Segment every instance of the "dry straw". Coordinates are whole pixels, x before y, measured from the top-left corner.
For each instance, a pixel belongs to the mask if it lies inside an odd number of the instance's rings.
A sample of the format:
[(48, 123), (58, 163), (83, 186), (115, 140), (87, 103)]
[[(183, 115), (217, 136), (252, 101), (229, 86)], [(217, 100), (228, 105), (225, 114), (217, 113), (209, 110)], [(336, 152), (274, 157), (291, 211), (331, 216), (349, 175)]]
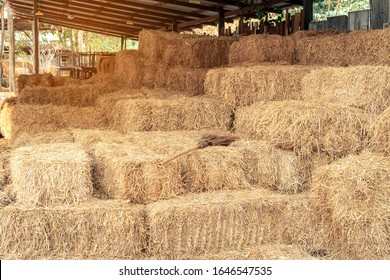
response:
[(61, 130), (53, 132), (43, 132), (34, 134), (28, 133), (22, 133), (18, 135), (17, 136), (13, 141), (12, 143), (14, 147), (30, 146), (43, 144), (58, 143), (73, 142), (73, 136), (70, 130), (66, 129), (62, 130)]
[(61, 106), (43, 105), (15, 104), (11, 101), (4, 104), (0, 114), (1, 126), (1, 132), (5, 138), (11, 138), (20, 133), (34, 133), (58, 131), (67, 128), (103, 128), (107, 127), (107, 119), (105, 118), (103, 109), (94, 107), (78, 107), (66, 105)]
[(379, 114), (384, 111), (387, 107), (390, 107), (390, 66), (357, 66), (353, 67), (330, 67), (313, 70), (302, 79), (302, 96), (304, 100), (320, 102), (333, 102), (360, 108), (368, 112), (375, 114)]
[(359, 109), (343, 105), (331, 103), (306, 102), (300, 101), (275, 101), (264, 104), (259, 103), (237, 110), (235, 126), (236, 131), (252, 139), (264, 140), (279, 148), (287, 150), (293, 150), (299, 155), (304, 157), (311, 156), (314, 154), (321, 153), (334, 157), (338, 157), (361, 151), (366, 143), (366, 139), (369, 127), (368, 122), (370, 118), (367, 113)]
[(83, 107), (91, 106), (95, 106), (97, 98), (101, 96), (107, 95), (113, 93), (117, 91), (117, 87), (113, 87), (108, 84), (100, 83), (102, 84), (88, 85), (90, 84), (82, 85), (71, 85), (64, 87), (52, 87), (54, 88), (43, 87), (27, 88), (22, 91), (18, 99), (19, 103), (24, 104), (39, 104), (46, 105), (44, 104), (61, 105), (67, 105)]
[(158, 163), (163, 159), (161, 157), (152, 153), (146, 149), (126, 144), (98, 143), (95, 147), (93, 154), (96, 166), (96, 174), (98, 183), (100, 190), (107, 194), (109, 197), (125, 199), (135, 203), (148, 203), (162, 199), (166, 199), (177, 196), (183, 192), (183, 187), (181, 166), (177, 161), (173, 161), (161, 167)]
[(10, 178), (12, 183), (12, 187), (15, 191), (19, 202), (27, 207), (44, 206), (49, 206), (59, 204), (64, 204), (68, 205), (80, 203), (90, 199), (93, 188), (92, 184), (91, 165), (91, 158), (83, 151), (81, 147), (72, 143), (55, 143), (53, 144), (44, 144), (36, 146), (24, 147), (18, 148), (13, 151), (10, 158), (10, 167), (11, 171)]
[(18, 93), (22, 93), (20, 92), (26, 87), (37, 87), (35, 86), (52, 87), (53, 85), (53, 75), (51, 74), (45, 73), (47, 74), (37, 74), (25, 75), (23, 74), (18, 76), (17, 81)]
[(297, 58), (300, 64), (308, 65), (309, 64), (318, 64), (332, 66), (367, 65), (390, 65), (390, 58), (388, 54), (390, 51), (390, 31), (386, 29), (381, 30), (372, 30), (368, 31), (360, 30), (333, 36), (320, 36), (303, 38), (297, 41)]
[(183, 158), (184, 172), (184, 179), (187, 187), (190, 192), (198, 192), (211, 191), (225, 189), (240, 189), (249, 188), (250, 186), (246, 178), (244, 170), (244, 159), (241, 153), (237, 149), (228, 147), (217, 147), (210, 147), (192, 152)]
[(214, 37), (176, 34), (176, 33), (151, 30), (144, 30), (140, 32), (139, 39), (139, 50), (146, 59), (153, 62), (161, 62), (168, 66), (176, 66), (180, 65), (184, 67), (195, 68), (204, 68), (219, 67), (228, 64), (228, 58), (230, 46), (236, 39), (231, 37)]
[[(52, 86), (55, 87), (69, 86), (78, 85), (82, 84), (82, 80), (65, 76), (53, 76), (52, 81), (53, 79), (53, 83)], [(43, 84), (42, 86), (44, 86)]]
[(217, 254), (224, 251), (250, 248), (264, 244), (299, 244), (305, 246), (310, 238), (307, 233), (309, 228), (308, 213), (308, 197), (304, 195), (283, 195), (263, 189), (251, 190), (218, 191), (199, 194), (192, 194), (173, 199), (157, 202), (147, 205), (147, 215), (146, 220), (149, 231), (149, 242), (147, 252), (151, 257), (165, 259), (179, 259), (200, 256), (206, 253)]
[[(213, 254), (207, 253), (201, 256), (197, 256), (193, 259), (202, 260), (312, 260), (316, 259), (297, 245), (273, 244), (271, 245), (260, 245), (252, 247), (239, 250), (223, 251), (217, 254)], [(192, 259), (191, 255), (184, 259)]]
[(118, 77), (124, 86), (131, 88), (140, 88), (143, 77), (143, 70), (144, 60), (139, 51), (133, 50), (122, 50), (117, 53), (115, 59), (115, 70), (114, 72)]
[(201, 95), (205, 93), (205, 87), (204, 83), (205, 83), (206, 76), (208, 69), (197, 69), (185, 68), (178, 66), (176, 67), (171, 67), (167, 69), (166, 76), (166, 82), (165, 87), (172, 90), (182, 91), (183, 92), (190, 96)]
[(390, 158), (368, 152), (364, 152), (358, 156), (351, 155), (332, 164), (319, 169), (313, 174), (312, 199), (313, 209), (317, 216), (321, 216), (323, 225), (323, 236), (321, 240), (325, 240), (325, 245), (334, 259), (390, 259), (390, 242), (389, 238), (390, 216), (389, 208), (390, 198)]
[(305, 174), (301, 174), (300, 166), (300, 162), (298, 158), (294, 153), (277, 149), (263, 141), (258, 141), (254, 140), (250, 141), (245, 140), (241, 140), (231, 144), (232, 148), (237, 149), (244, 159), (242, 168), (243, 168), (248, 181), (253, 185), (260, 187), (267, 188), (285, 193), (296, 193), (303, 190), (305, 186), (303, 179)]
[(301, 80), (313, 69), (312, 67), (292, 66), (250, 66), (233, 67), (216, 69), (212, 69), (207, 72), (205, 86), (207, 95), (221, 97), (226, 103), (232, 107), (251, 105), (256, 102), (263, 101), (269, 101), (293, 99), (301, 99)]
[(118, 100), (112, 108), (110, 122), (111, 127), (118, 130), (123, 133), (128, 133), (134, 131), (154, 131), (161, 130), (165, 131), (174, 130), (189, 130), (212, 129), (218, 129), (225, 130), (229, 128), (230, 118), (231, 113), (228, 107), (220, 102), (208, 98), (193, 97), (189, 98), (182, 98), (161, 100), (163, 99), (129, 100)]
[(371, 139), (370, 140), (369, 146), (371, 150), (377, 152), (382, 153), (387, 156), (390, 156), (390, 107), (384, 111), (378, 118), (375, 122), (373, 126), (373, 130)]
[(12, 203), (12, 199), (9, 196), (5, 191), (0, 190), (0, 211), (3, 207), (7, 206)]
[(294, 62), (295, 48), (295, 44), (293, 39), (289, 37), (285, 37), (278, 35), (251, 35), (242, 37), (236, 42), (231, 45), (229, 56), (229, 61), (230, 65), (246, 63), (278, 62), (283, 61), (283, 62), (292, 63)]
[(59, 206), (47, 208), (27, 208), (19, 206), (8, 206), (0, 211), (0, 251), (3, 257), (9, 259), (96, 259), (100, 258), (109, 259), (138, 259), (143, 257), (143, 250), (145, 246), (145, 236), (144, 213), (143, 207), (137, 206), (114, 200), (102, 201), (96, 200), (73, 207), (69, 206)]
[(97, 73), (100, 74), (114, 74), (115, 68), (116, 59), (111, 57), (101, 57), (98, 62), (97, 67)]

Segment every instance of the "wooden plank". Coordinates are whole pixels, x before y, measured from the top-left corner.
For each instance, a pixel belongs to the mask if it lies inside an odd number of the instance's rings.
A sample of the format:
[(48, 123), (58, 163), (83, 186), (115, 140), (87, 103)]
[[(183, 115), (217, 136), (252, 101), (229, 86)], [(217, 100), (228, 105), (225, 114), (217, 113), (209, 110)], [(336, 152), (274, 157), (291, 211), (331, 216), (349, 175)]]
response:
[(15, 89), (15, 38), (13, 20), (13, 15), (9, 8), (8, 11), (8, 22), (9, 42), (9, 91), (14, 93)]

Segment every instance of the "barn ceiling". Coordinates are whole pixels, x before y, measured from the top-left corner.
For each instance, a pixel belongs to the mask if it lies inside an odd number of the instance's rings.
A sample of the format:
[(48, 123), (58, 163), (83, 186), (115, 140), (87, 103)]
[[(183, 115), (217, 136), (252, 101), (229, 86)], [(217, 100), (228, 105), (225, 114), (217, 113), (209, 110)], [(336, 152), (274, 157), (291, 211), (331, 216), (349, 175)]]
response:
[[(170, 29), (174, 22), (181, 29), (217, 21), (219, 12), (222, 8), (226, 18), (238, 16), (244, 11), (237, 6), (237, 0), (209, 0), (205, 1), (201, 0), (200, 4), (194, 3), (198, 1), (182, 0), (65, 0), (36, 0), (37, 10), (43, 14), (39, 18), (40, 22), (93, 32), (112, 36), (132, 38), (137, 38), (139, 32), (143, 29)], [(17, 18), (22, 19), (32, 20), (34, 15), (34, 0), (6, 0), (9, 6)], [(263, 7), (273, 7), (271, 6), (284, 7), (302, 4), (302, 0), (264, 0)]]

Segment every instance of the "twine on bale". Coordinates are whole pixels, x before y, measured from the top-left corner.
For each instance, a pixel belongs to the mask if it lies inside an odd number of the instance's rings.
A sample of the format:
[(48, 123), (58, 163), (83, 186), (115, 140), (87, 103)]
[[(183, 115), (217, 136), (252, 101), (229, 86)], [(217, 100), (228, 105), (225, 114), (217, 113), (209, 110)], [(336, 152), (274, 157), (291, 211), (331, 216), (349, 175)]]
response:
[(189, 153), (198, 149), (202, 149), (211, 146), (228, 146), (233, 142), (239, 139), (239, 137), (230, 135), (228, 136), (224, 136), (212, 134), (208, 134), (203, 136), (195, 147), (189, 149), (179, 153), (171, 157), (160, 163), (158, 164), (161, 166), (181, 156)]

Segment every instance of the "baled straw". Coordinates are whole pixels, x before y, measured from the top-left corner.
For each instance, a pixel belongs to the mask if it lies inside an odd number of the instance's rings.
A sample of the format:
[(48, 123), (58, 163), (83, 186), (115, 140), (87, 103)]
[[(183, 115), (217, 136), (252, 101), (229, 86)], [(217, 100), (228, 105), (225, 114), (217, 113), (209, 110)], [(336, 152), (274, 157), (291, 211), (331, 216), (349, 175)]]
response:
[(91, 106), (95, 106), (97, 98), (101, 96), (107, 95), (115, 92), (117, 89), (116, 87), (106, 84), (102, 84), (90, 85), (89, 84), (83, 85), (72, 85), (64, 87), (59, 87), (49, 88), (45, 87), (25, 88), (20, 94), (19, 99), (19, 103), (24, 104), (38, 104), (67, 105), (83, 107)]
[(231, 146), (238, 150), (243, 157), (244, 161), (243, 168), (248, 181), (253, 185), (279, 191), (283, 193), (296, 193), (303, 190), (306, 186), (304, 180), (305, 174), (301, 174), (300, 166), (300, 162), (298, 158), (294, 153), (277, 149), (263, 141), (258, 141), (254, 140), (250, 141), (246, 140), (242, 140), (231, 143)]
[(24, 147), (18, 148), (13, 151), (10, 158), (10, 167), (11, 171), (10, 178), (12, 183), (12, 187), (15, 191), (19, 202), (27, 207), (44, 206), (49, 206), (59, 204), (64, 204), (68, 205), (80, 203), (89, 200), (93, 191), (91, 169), (91, 159), (79, 146), (72, 143), (56, 143), (54, 144), (44, 144), (36, 146)]
[(61, 130), (52, 132), (43, 132), (34, 134), (26, 133), (22, 133), (16, 136), (16, 138), (12, 142), (15, 147), (30, 146), (43, 144), (58, 143), (73, 142), (73, 136), (70, 130), (68, 129), (63, 129), (65, 130)]
[(200, 194), (192, 194), (164, 201), (160, 201), (147, 205), (146, 220), (149, 231), (149, 241), (147, 253), (154, 258), (169, 259), (179, 259), (200, 256), (206, 253), (216, 254), (227, 250), (239, 250), (265, 244), (276, 244), (280, 243), (301, 245), (305, 247), (309, 240), (308, 199), (307, 195), (301, 194), (292, 196), (278, 194), (272, 191), (261, 189), (255, 190), (237, 190), (208, 192)]
[(115, 70), (115, 67), (116, 59), (111, 57), (101, 57), (98, 62), (97, 67), (97, 73), (100, 74), (113, 74)]
[(67, 128), (103, 128), (107, 127), (107, 120), (104, 116), (104, 112), (101, 108), (93, 107), (78, 107), (66, 105), (61, 106), (45, 105), (34, 105), (20, 104), (14, 105), (6, 104), (1, 111), (0, 117), (2, 126), (1, 127), (1, 132), (5, 138), (12, 138), (16, 135), (23, 132), (28, 133), (33, 133), (57, 131)]
[(112, 108), (110, 122), (111, 127), (118, 130), (123, 133), (128, 133), (132, 131), (181, 130), (219, 129), (224, 130), (229, 129), (230, 117), (231, 113), (228, 107), (220, 102), (207, 98), (190, 97), (192, 98), (182, 98), (166, 100), (159, 99), (133, 100), (119, 100)]
[(229, 56), (229, 61), (230, 65), (246, 63), (256, 63), (256, 64), (264, 62), (281, 62), (294, 63), (295, 48), (295, 44), (293, 39), (289, 37), (285, 37), (278, 35), (251, 35), (247, 36), (241, 37), (238, 42), (234, 42), (231, 46)]
[(390, 107), (390, 66), (370, 66), (343, 67), (330, 67), (313, 70), (302, 79), (302, 96), (304, 100), (308, 101), (341, 103), (342, 104), (360, 108), (373, 114), (379, 114), (384, 111), (387, 107)]
[(115, 70), (114, 72), (126, 87), (134, 88), (138, 88), (141, 86), (141, 82), (143, 77), (143, 69), (144, 59), (138, 51), (134, 50), (122, 50), (117, 53), (115, 59)]
[(140, 147), (132, 146), (125, 144), (98, 143), (95, 147), (93, 154), (96, 166), (96, 174), (98, 183), (100, 190), (107, 194), (109, 197), (125, 199), (135, 203), (149, 203), (161, 199), (166, 199), (177, 196), (184, 191), (183, 187), (181, 166), (177, 161), (173, 161), (163, 166), (158, 165), (162, 158)]
[[(223, 251), (217, 254), (213, 254), (207, 253), (203, 255), (194, 257), (194, 259), (199, 260), (312, 260), (316, 259), (297, 245), (273, 244), (271, 245), (260, 245), (239, 250)], [(193, 259), (191, 255), (184, 259)]]
[(256, 103), (247, 107), (238, 109), (236, 113), (236, 118), (235, 127), (236, 131), (252, 139), (264, 140), (279, 148), (287, 150), (292, 150), (301, 156), (306, 157), (321, 153), (326, 154), (332, 157), (338, 157), (361, 151), (366, 143), (370, 117), (367, 113), (359, 109), (334, 103), (326, 103), (295, 101), (275, 101), (264, 104)]
[(312, 67), (292, 66), (273, 66), (262, 66), (232, 67), (216, 69), (212, 69), (207, 72), (205, 84), (206, 95), (222, 97), (224, 102), (232, 107), (246, 106), (261, 101), (270, 101), (294, 99), (301, 99), (301, 80), (313, 69)]
[(382, 153), (386, 156), (390, 156), (390, 107), (387, 109), (378, 117), (373, 125), (372, 137), (370, 138), (369, 145), (370, 150), (377, 152)]
[(138, 259), (143, 257), (143, 250), (145, 246), (145, 238), (144, 211), (142, 207), (115, 200), (95, 200), (76, 206), (59, 206), (47, 208), (26, 208), (19, 205), (9, 206), (0, 211), (0, 241), (0, 251), (3, 257), (7, 259), (95, 259), (101, 258), (106, 259)]
[(3, 207), (7, 206), (12, 203), (12, 200), (9, 196), (5, 191), (0, 190), (0, 211)]
[(334, 259), (388, 259), (390, 255), (390, 243), (389, 239), (390, 215), (389, 209), (390, 197), (390, 158), (368, 152), (364, 152), (359, 156), (352, 155), (331, 164), (318, 169), (313, 175), (312, 198), (313, 209), (317, 216), (321, 216), (323, 225), (323, 236), (321, 240), (330, 252)]
[(153, 30), (142, 30), (139, 35), (139, 50), (146, 59), (153, 62), (161, 62), (168, 66), (181, 66), (191, 68), (207, 68), (224, 66), (228, 64), (228, 58), (230, 46), (236, 39), (232, 37), (216, 37), (178, 34), (170, 32), (166, 32)]
[(47, 74), (32, 74), (28, 75), (22, 74), (18, 76), (17, 81), (18, 93), (19, 93), (26, 87), (37, 87), (35, 86), (52, 87), (53, 85), (53, 75), (51, 74), (45, 73)]
[(166, 76), (166, 82), (165, 87), (169, 89), (186, 92), (185, 93), (190, 96), (201, 95), (205, 93), (205, 87), (204, 85), (208, 69), (198, 69), (184, 68), (176, 66), (177, 67), (171, 67), (167, 69)]
[(388, 54), (390, 51), (390, 31), (386, 29), (382, 30), (359, 30), (332, 36), (326, 36), (308, 37), (297, 40), (297, 57), (298, 63), (303, 65), (316, 64), (331, 66), (369, 65), (390, 65), (390, 58)]
[(236, 149), (229, 147), (224, 147), (216, 146), (202, 149), (190, 153), (183, 159), (184, 171), (184, 179), (187, 187), (190, 192), (200, 192), (227, 189), (242, 189), (250, 187), (244, 172), (244, 159), (241, 153)]

